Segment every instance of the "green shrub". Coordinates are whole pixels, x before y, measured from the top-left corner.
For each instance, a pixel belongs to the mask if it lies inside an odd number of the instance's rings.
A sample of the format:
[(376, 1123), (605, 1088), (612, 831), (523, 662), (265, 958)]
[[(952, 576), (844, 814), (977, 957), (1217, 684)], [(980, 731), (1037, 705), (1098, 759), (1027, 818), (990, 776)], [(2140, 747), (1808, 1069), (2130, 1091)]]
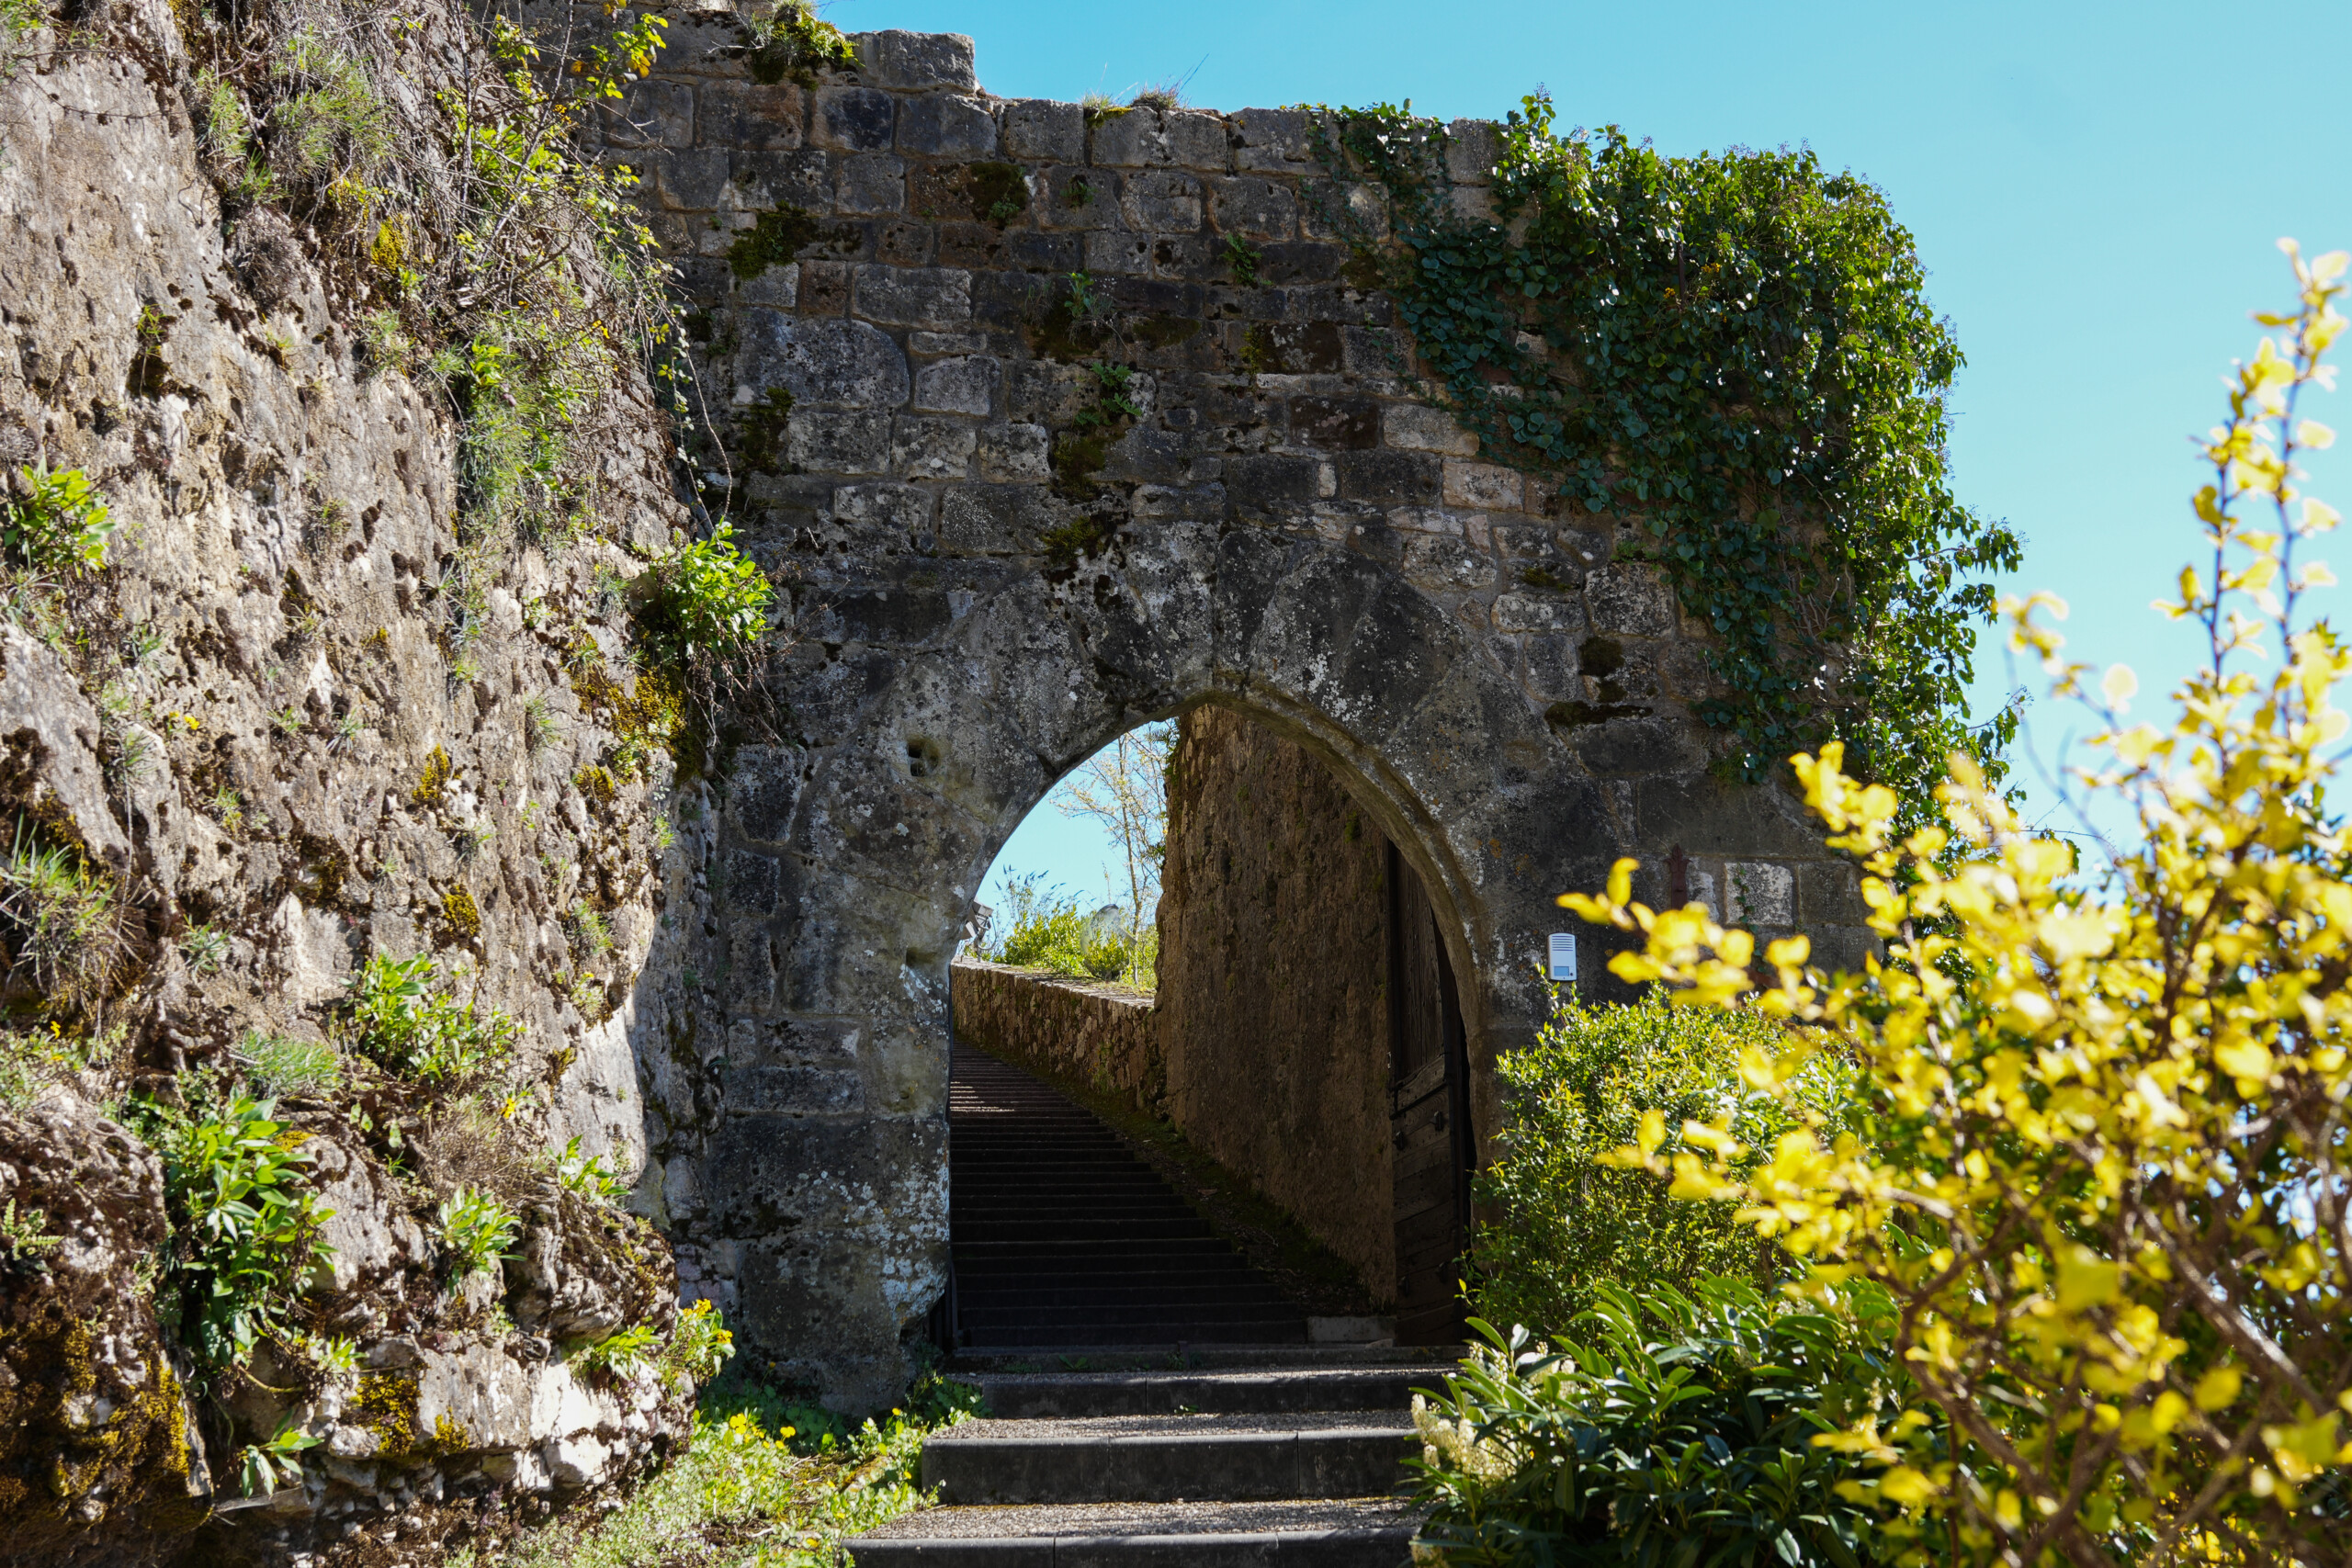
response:
[(331, 1093), (342, 1084), (343, 1062), (340, 1054), (326, 1042), (266, 1034), (249, 1031), (237, 1046), (236, 1057), (254, 1092), (273, 1099), (288, 1095), (317, 1096)]
[(775, 591), (756, 563), (740, 555), (729, 525), (721, 522), (707, 540), (688, 542), (657, 560), (639, 580), (638, 631), (656, 653), (676, 662), (690, 663), (703, 658), (729, 659), (750, 652), (766, 631)]
[(1838, 1490), (1878, 1468), (1870, 1461), (1814, 1444), (1814, 1435), (1873, 1418), (1893, 1422), (1907, 1386), (1888, 1349), (1892, 1309), (1885, 1297), (1860, 1292), (1818, 1308), (1766, 1298), (1743, 1280), (1703, 1280), (1688, 1295), (1665, 1287), (1637, 1296), (1603, 1283), (1574, 1338), (1555, 1353), (1518, 1330), (1507, 1339), (1482, 1320), (1473, 1320), (1484, 1338), (1440, 1398), (1413, 1402), (1423, 1449), (1416, 1494), (1430, 1508), (1418, 1542), (1449, 1565), (1520, 1565), (1549, 1562), (1849, 1568), (1873, 1562), (1869, 1508)]
[[(1006, 874), (1002, 907), (995, 915), (990, 936), (977, 951), (989, 961), (1015, 966), (1046, 968), (1073, 978), (1108, 980), (1126, 973), (1132, 953), (1116, 930), (1098, 930), (1068, 894), (1040, 886), (1043, 874)], [(1157, 954), (1156, 929), (1146, 938), (1145, 987)]]
[(244, 1365), (261, 1337), (286, 1337), (285, 1314), (314, 1258), (326, 1248), (317, 1238), (318, 1226), (331, 1214), (308, 1189), (310, 1156), (300, 1145), (303, 1135), (274, 1119), (273, 1103), (237, 1093), (193, 1114), (149, 1104), (149, 1139), (164, 1155), (167, 1207), (173, 1223), (166, 1255), (165, 1285), (158, 1293), (158, 1314), (177, 1326), (180, 1340), (203, 1368), (218, 1372)]
[(640, 1323), (623, 1327), (603, 1339), (582, 1347), (571, 1357), (570, 1364), (577, 1376), (604, 1373), (617, 1377), (631, 1377), (651, 1366), (662, 1348), (661, 1337), (650, 1325)]
[(358, 1048), (393, 1071), (430, 1083), (468, 1082), (495, 1070), (507, 1060), (522, 1034), (521, 1023), (494, 1009), (480, 1009), (431, 988), (436, 966), (427, 954), (400, 961), (379, 953), (371, 956), (357, 979), (350, 1020)]
[(29, 493), (28, 500), (9, 505), (6, 534), (8, 547), (22, 563), (38, 572), (58, 572), (69, 575), (97, 571), (105, 567), (107, 547), (119, 525), (97, 496), (88, 476), (80, 469), (51, 471), (44, 461), (18, 471)]
[[(1742, 1077), (1743, 1052), (1773, 1050), (1783, 1026), (1757, 1012), (1712, 1013), (1671, 1007), (1657, 993), (1631, 1005), (1585, 1005), (1564, 992), (1535, 1045), (1500, 1057), (1497, 1069), (1506, 1116), (1495, 1159), (1479, 1179), (1479, 1198), (1500, 1212), (1474, 1238), (1475, 1295), (1481, 1314), (1498, 1323), (1526, 1325), (1539, 1334), (1560, 1334), (1593, 1303), (1603, 1281), (1638, 1289), (1661, 1283), (1685, 1286), (1708, 1274), (1736, 1274), (1768, 1283), (1788, 1272), (1784, 1254), (1734, 1220), (1732, 1206), (1670, 1200), (1668, 1180), (1616, 1163), (1611, 1156), (1634, 1142), (1645, 1113), (1657, 1113), (1669, 1130), (1730, 1114), (1732, 1134), (1754, 1149), (1766, 1150), (1792, 1124), (1792, 1115)], [(1826, 1054), (1814, 1061), (1803, 1102), (1833, 1135), (1852, 1126), (1852, 1072)]]
[(520, 1219), (492, 1194), (480, 1189), (459, 1187), (437, 1207), (435, 1215), (443, 1241), (452, 1254), (454, 1276), (460, 1280), (473, 1273), (492, 1269), (506, 1257), (520, 1233)]

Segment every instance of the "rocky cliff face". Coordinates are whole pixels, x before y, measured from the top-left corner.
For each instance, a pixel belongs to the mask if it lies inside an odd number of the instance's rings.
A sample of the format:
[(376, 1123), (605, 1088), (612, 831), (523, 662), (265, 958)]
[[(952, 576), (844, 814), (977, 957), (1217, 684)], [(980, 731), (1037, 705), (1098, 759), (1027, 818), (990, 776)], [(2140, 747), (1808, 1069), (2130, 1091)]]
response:
[[(190, 1545), (255, 1560), (436, 1540), (483, 1508), (561, 1496), (624, 1475), (680, 1431), (686, 1384), (651, 1355), (592, 1371), (581, 1353), (627, 1328), (668, 1335), (678, 1294), (668, 1247), (647, 1222), (605, 1199), (640, 1168), (645, 1138), (632, 1038), (679, 1027), (648, 1004), (684, 960), (662, 923), (694, 919), (697, 793), (641, 732), (651, 687), (625, 660), (628, 583), (684, 523), (648, 379), (625, 355), (580, 416), (595, 438), (565, 528), (469, 534), (468, 438), (444, 378), (403, 371), (361, 342), (368, 289), (320, 244), (317, 218), (254, 199), (252, 166), (223, 166), (217, 26), (203, 7), (124, 0), (14, 37), (0, 107), (0, 457), (17, 524), (0, 588), (0, 932), (8, 958), (0, 1051), (0, 1561), (170, 1561)], [(319, 1247), (243, 1359), (203, 1352), (198, 1329), (221, 1271), (202, 1265), (203, 1183), (228, 1168), (190, 1140), (232, 1121), (238, 1095), (271, 1100), (269, 1145), (296, 1161), (274, 1191), (310, 1198)], [(116, 526), (100, 565), (41, 563), (17, 533), (58, 514), (39, 485), (78, 472)], [(353, 1012), (369, 961), (415, 961), (386, 1015), (481, 1034), (477, 1056), (433, 1066)], [(454, 70), (475, 45), (451, 11), (406, 6), (403, 49)], [(473, 1199), (507, 1215), (486, 1268), (464, 1270), (450, 1204)], [(272, 1442), (304, 1463), (252, 1469)]]

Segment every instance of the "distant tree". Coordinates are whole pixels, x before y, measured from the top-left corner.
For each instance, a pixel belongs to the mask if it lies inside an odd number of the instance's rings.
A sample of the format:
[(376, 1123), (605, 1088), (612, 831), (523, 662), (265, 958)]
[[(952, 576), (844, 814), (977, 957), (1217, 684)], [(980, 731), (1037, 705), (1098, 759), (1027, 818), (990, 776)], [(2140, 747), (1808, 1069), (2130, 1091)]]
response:
[(1122, 904), (1123, 942), (1128, 954), (1124, 977), (1136, 984), (1148, 984), (1152, 943), (1147, 944), (1146, 929), (1159, 893), (1167, 826), (1166, 766), (1177, 737), (1174, 722), (1165, 721), (1131, 729), (1091, 757), (1057, 785), (1049, 799), (1065, 817), (1092, 818), (1102, 824), (1120, 849), (1124, 862), (1125, 897), (1122, 900), (1114, 869), (1105, 866), (1105, 881), (1114, 901)]

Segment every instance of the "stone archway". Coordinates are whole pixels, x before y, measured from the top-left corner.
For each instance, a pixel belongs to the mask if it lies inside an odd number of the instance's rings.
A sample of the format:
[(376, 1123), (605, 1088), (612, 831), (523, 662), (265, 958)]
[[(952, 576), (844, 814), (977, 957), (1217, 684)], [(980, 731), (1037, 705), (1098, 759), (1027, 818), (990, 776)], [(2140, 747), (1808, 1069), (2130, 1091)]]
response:
[[(767, 1364), (844, 1404), (888, 1396), (944, 1274), (947, 964), (983, 868), (1054, 779), (1125, 728), (1202, 703), (1229, 704), (1329, 763), (1403, 850), (1437, 908), (1476, 1074), (1539, 1025), (1547, 997), (1537, 972), (1557, 892), (1596, 885), (1620, 853), (1657, 864), (1644, 896), (1708, 898), (1768, 934), (1804, 922), (1828, 956), (1860, 940), (1849, 886), (1784, 794), (1718, 784), (1690, 704), (1708, 691), (1702, 643), (1650, 567), (1621, 557), (1614, 520), (1560, 511), (1545, 485), (1493, 463), (1401, 373), (1409, 351), (1383, 296), (1347, 282), (1347, 253), (1317, 213), (1377, 194), (1328, 182), (1300, 112), (1134, 109), (1110, 116), (979, 91), (967, 38), (862, 34), (859, 69), (804, 86), (749, 80), (731, 23), (692, 19), (631, 106), (630, 158), (650, 167), (654, 221), (704, 305), (706, 397), (731, 415), (741, 536), (793, 591), (795, 645), (771, 673), (787, 743), (743, 750), (714, 806), (699, 929), (681, 934), (682, 984), (640, 985), (634, 1019), (657, 1182), (690, 1289), (716, 1295)], [(1482, 200), (1492, 127), (1456, 126), (1459, 199)], [(1082, 343), (1069, 330), (1080, 287), (1118, 324)], [(1470, 1107), (1483, 1136), (1498, 1112), (1489, 1091)]]

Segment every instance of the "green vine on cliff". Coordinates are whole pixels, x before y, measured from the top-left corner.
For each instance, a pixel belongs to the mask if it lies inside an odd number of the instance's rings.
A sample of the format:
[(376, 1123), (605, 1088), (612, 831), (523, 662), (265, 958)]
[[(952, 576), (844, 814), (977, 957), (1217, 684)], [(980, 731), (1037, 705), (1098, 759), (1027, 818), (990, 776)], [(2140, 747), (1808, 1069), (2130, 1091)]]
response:
[(1701, 718), (1731, 737), (1724, 770), (1754, 780), (1794, 750), (1840, 738), (1874, 776), (1922, 804), (1953, 750), (1973, 754), (1996, 773), (2014, 715), (1970, 726), (1965, 708), (1974, 628), (1994, 608), (1984, 573), (2018, 564), (2017, 536), (1959, 504), (1948, 487), (1944, 397), (1962, 355), (1924, 298), (1914, 244), (1874, 188), (1850, 174), (1826, 174), (1809, 150), (1665, 157), (1616, 130), (1555, 135), (1549, 96), (1538, 91), (1501, 128), (1490, 218), (1457, 197), (1442, 124), (1389, 106), (1318, 117), (1317, 153), (1337, 180), (1371, 180), (1387, 192), (1388, 228), (1337, 200), (1329, 216), (1391, 295), (1416, 349), (1487, 456), (1557, 485), (1562, 504), (1625, 520), (1619, 553), (1656, 560), (1716, 640), (1708, 656), (1724, 694), (1697, 704)]

